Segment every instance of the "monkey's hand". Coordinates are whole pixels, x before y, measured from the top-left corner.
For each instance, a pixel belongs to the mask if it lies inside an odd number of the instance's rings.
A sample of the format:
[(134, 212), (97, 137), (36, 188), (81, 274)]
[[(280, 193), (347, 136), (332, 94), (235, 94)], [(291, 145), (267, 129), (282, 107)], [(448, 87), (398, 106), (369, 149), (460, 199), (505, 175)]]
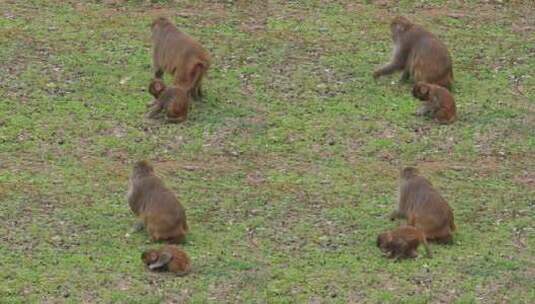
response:
[(158, 101), (156, 99), (151, 102), (146, 104), (147, 109), (148, 108), (152, 107), (156, 105)]
[(381, 75), (381, 70), (377, 70), (373, 72), (373, 78), (376, 79), (380, 77)]

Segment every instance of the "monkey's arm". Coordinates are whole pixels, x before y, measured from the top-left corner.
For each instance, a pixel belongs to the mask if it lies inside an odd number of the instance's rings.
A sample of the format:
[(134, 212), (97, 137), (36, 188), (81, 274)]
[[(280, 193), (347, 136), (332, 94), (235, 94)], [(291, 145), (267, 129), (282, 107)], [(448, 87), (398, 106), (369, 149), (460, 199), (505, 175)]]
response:
[(398, 210), (393, 210), (395, 211), (391, 212), (390, 217), (389, 215), (390, 220), (392, 220), (404, 218), (404, 215)]
[(433, 111), (434, 107), (431, 103), (432, 102), (427, 101), (423, 101), (423, 105), (417, 110), (416, 114), (420, 116), (424, 115)]
[(393, 57), (391, 63), (390, 63), (375, 71), (373, 75), (374, 78), (377, 78), (381, 76), (391, 74), (396, 71), (405, 68), (406, 56), (404, 51), (397, 48), (396, 48), (394, 52)]
[(144, 229), (144, 223), (142, 222), (136, 222), (133, 226), (131, 230), (132, 233), (138, 232)]
[(158, 260), (154, 263), (149, 265), (149, 269), (153, 270), (159, 268), (160, 268), (166, 265), (171, 261), (172, 257), (168, 252), (162, 252), (159, 256)]
[(152, 105), (152, 106), (147, 115), (148, 118), (154, 118), (158, 116), (162, 110), (163, 108), (163, 102), (156, 100)]

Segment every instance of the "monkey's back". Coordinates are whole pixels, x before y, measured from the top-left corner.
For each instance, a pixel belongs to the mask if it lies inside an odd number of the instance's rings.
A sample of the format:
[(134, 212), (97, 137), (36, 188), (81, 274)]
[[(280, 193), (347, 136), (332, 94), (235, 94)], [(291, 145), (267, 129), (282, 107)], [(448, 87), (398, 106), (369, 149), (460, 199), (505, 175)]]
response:
[(140, 210), (140, 217), (142, 218), (149, 233), (154, 240), (176, 240), (178, 242), (182, 241), (188, 229), (185, 210), (176, 197), (174, 193), (163, 184), (159, 178), (154, 176), (144, 178), (146, 189), (141, 198), (142, 202)]
[(427, 179), (421, 176), (416, 176), (409, 179), (405, 186), (406, 188), (402, 190), (403, 194), (401, 199), (400, 206), (401, 211), (407, 216), (413, 214), (422, 221), (426, 221), (433, 222), (433, 226), (441, 227), (445, 225), (449, 225), (452, 220), (453, 222), (451, 209), (446, 201)]
[(402, 194), (400, 198), (400, 210), (408, 219), (408, 223), (423, 231), (427, 240), (432, 240), (449, 243), (452, 239), (452, 232), (455, 228), (453, 212), (448, 204), (431, 184), (431, 183), (421, 176), (413, 176), (407, 181), (402, 190)]
[(416, 82), (420, 81), (437, 84), (446, 87), (450, 87), (453, 80), (452, 61), (446, 45), (432, 33), (418, 26), (415, 26), (412, 41), (413, 39), (412, 47), (408, 55), (407, 67), (411, 75)]
[(188, 256), (184, 251), (180, 249), (175, 246), (166, 245), (163, 250), (167, 251), (171, 254), (172, 258), (168, 265), (168, 270), (175, 273), (179, 275), (184, 275), (190, 272), (191, 268), (191, 262)]
[(440, 97), (440, 108), (435, 114), (435, 118), (441, 123), (447, 123), (445, 124), (452, 123), (456, 118), (456, 106), (453, 95), (446, 89), (440, 86), (436, 86), (436, 90), (438, 90)]
[(175, 68), (178, 66), (184, 66), (184, 61), (186, 62), (190, 60), (195, 56), (200, 56), (202, 60), (209, 62), (209, 58), (208, 54), (201, 44), (187, 34), (180, 31), (173, 24), (166, 24), (161, 28), (153, 29), (152, 40), (153, 38), (153, 62), (155, 66), (159, 66), (169, 73), (174, 74), (176, 73)]

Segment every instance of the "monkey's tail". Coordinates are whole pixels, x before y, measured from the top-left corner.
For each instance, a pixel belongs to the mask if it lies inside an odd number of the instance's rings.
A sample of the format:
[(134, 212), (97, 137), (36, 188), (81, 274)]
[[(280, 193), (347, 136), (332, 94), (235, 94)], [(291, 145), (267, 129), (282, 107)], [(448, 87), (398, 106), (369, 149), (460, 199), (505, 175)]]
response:
[(457, 228), (454, 222), (454, 216), (452, 210), (450, 209), (449, 211), (450, 215), (450, 219), (449, 226), (451, 231), (455, 231)]

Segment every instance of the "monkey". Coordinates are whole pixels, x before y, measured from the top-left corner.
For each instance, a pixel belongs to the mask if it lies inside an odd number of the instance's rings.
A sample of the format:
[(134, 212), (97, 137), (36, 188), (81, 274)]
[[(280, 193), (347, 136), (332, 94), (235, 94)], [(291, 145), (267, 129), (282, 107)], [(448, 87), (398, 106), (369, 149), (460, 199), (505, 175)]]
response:
[(413, 226), (424, 233), (428, 241), (435, 241), (441, 243), (452, 243), (452, 232), (456, 230), (454, 219), (453, 212), (449, 205), (427, 179), (419, 175), (418, 169), (411, 167), (406, 167), (401, 170), (400, 177), (399, 200), (397, 209), (391, 213), (390, 218), (393, 220), (397, 218), (406, 218), (409, 225)]
[(382, 233), (377, 237), (377, 246), (384, 252), (389, 254), (389, 258), (403, 259), (404, 258), (413, 258), (417, 257), (417, 248), (422, 243), (425, 249), (427, 257), (433, 257), (423, 232), (412, 226), (405, 225), (393, 230)]
[(191, 272), (191, 263), (189, 258), (187, 254), (182, 250), (174, 246), (169, 245), (165, 245), (159, 249), (152, 249), (144, 251), (141, 256), (142, 260), (149, 269), (153, 271), (167, 271), (172, 272), (180, 276), (183, 276)]
[(130, 179), (127, 200), (131, 210), (141, 221), (134, 226), (134, 230), (141, 230), (144, 226), (153, 241), (166, 241), (172, 243), (180, 243), (185, 241), (185, 236), (189, 229), (187, 224), (186, 213), (183, 207), (177, 199), (172, 191), (168, 189), (160, 178), (155, 175), (153, 167), (146, 160), (136, 162)]
[(422, 27), (411, 22), (406, 17), (398, 16), (392, 22), (390, 28), (394, 44), (392, 62), (375, 71), (373, 75), (375, 79), (381, 76), (393, 73), (398, 70), (403, 70), (401, 81), (406, 81), (412, 78), (416, 82), (421, 81), (439, 85), (444, 87), (450, 89), (453, 81), (452, 61), (447, 46), (433, 34)]
[(201, 45), (201, 44), (188, 35), (178, 30), (174, 24), (168, 19), (164, 17), (158, 17), (153, 21), (151, 26), (153, 45), (153, 65), (155, 78), (162, 78), (165, 72), (171, 74), (174, 78), (174, 85), (181, 88), (196, 100), (202, 98), (201, 82), (203, 78), (210, 66), (210, 57), (207, 51)]
[(188, 110), (190, 99), (189, 95), (182, 89), (176, 86), (166, 87), (164, 83), (161, 79), (153, 79), (149, 86), (149, 91), (155, 98), (155, 100), (147, 105), (150, 109), (146, 116), (150, 118), (156, 118), (165, 109), (166, 121), (172, 123), (179, 123), (185, 121), (187, 118)]
[(418, 82), (413, 88), (412, 94), (416, 98), (423, 101), (423, 105), (417, 110), (417, 115), (424, 115), (429, 112), (439, 123), (446, 124), (452, 123), (456, 118), (456, 107), (454, 99), (451, 93), (446, 89), (440, 86), (421, 82)]
[(159, 78), (156, 78), (152, 79), (149, 85), (148, 91), (153, 97), (157, 99), (166, 88), (166, 86), (163, 80)]

